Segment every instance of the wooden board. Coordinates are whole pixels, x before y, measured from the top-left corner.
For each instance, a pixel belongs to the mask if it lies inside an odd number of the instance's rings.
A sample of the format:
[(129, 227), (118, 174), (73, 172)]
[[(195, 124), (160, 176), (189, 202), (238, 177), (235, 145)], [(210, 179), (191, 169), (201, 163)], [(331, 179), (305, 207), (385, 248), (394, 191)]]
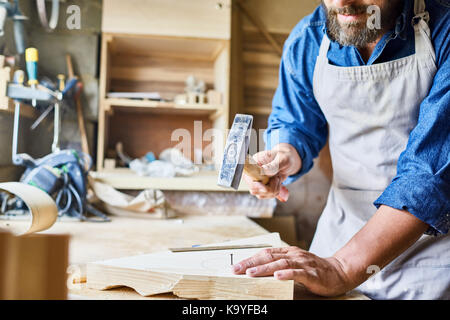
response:
[[(133, 288), (140, 294), (144, 296), (172, 292), (177, 296), (183, 298), (206, 299), (276, 299), (287, 300), (293, 298), (294, 288), (294, 281), (280, 281), (270, 277), (262, 277), (254, 278), (243, 275), (234, 275), (231, 268), (231, 253), (235, 263), (256, 254), (262, 249), (236, 249), (232, 250), (201, 251), (197, 252), (173, 252), (169, 251), (110, 260), (87, 264), (87, 284), (90, 288), (102, 290), (119, 286), (127, 286)], [(275, 247), (281, 247), (281, 241), (278, 234), (276, 233), (256, 237), (222, 243), (213, 245), (237, 245), (257, 243), (268, 243)]]
[(66, 235), (29, 235), (16, 237), (8, 233), (2, 233), (0, 229), (0, 299), (67, 299), (66, 271), (68, 264), (68, 249), (69, 237)]
[(231, 0), (219, 1), (225, 4), (221, 9), (217, 7), (217, 2), (209, 0), (191, 0), (187, 1), (171, 0), (103, 0), (102, 32), (118, 33), (172, 35), (190, 37), (196, 37), (226, 39), (230, 39), (230, 17), (231, 11), (228, 4)]
[[(271, 32), (289, 33), (300, 20), (305, 16), (312, 13), (317, 6), (320, 5), (320, 0), (279, 0), (275, 1), (271, 0), (245, 0), (248, 9), (262, 21), (270, 33)], [(243, 28), (247, 30), (257, 30), (256, 26), (246, 17), (243, 21)]]
[[(104, 170), (95, 172), (91, 172), (91, 176), (99, 181), (107, 184), (117, 189), (130, 190), (140, 190), (149, 188), (163, 190), (194, 191), (207, 191), (230, 192), (236, 192), (232, 189), (227, 189), (217, 186), (217, 172), (201, 172), (198, 174), (191, 177), (159, 178), (139, 176), (128, 168), (117, 168), (113, 170)], [(248, 192), (249, 188), (245, 182), (241, 182), (238, 191), (241, 192)]]

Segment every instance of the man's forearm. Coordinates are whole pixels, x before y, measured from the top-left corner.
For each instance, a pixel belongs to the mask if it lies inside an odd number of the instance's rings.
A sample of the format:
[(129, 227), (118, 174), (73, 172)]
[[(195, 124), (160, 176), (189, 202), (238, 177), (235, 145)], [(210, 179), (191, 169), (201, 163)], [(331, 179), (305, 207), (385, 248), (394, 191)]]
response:
[(340, 262), (349, 282), (349, 286), (353, 288), (358, 286), (369, 278), (371, 274), (367, 272), (367, 268), (373, 265), (377, 266), (381, 269), (388, 264), (418, 240), (427, 229), (428, 225), (406, 211), (399, 210), (386, 206), (381, 206), (379, 209), (363, 228), (341, 249), (333, 256)]

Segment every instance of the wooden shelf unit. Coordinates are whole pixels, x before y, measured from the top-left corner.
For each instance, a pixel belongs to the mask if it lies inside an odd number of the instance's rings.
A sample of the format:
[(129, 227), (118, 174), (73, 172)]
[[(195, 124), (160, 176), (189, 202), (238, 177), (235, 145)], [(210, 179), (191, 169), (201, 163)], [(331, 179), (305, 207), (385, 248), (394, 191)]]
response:
[[(204, 38), (155, 35), (103, 33), (101, 60), (99, 126), (97, 158), (97, 170), (101, 172), (107, 149), (113, 149), (117, 142), (122, 142), (126, 153), (135, 158), (140, 157), (151, 151), (158, 155), (163, 149), (175, 146), (179, 142), (171, 140), (171, 134), (175, 129), (184, 128), (193, 134), (193, 121), (202, 121), (203, 130), (214, 128), (222, 130), (227, 129), (229, 118), (229, 91), (230, 47), (229, 40)], [(179, 104), (172, 102), (176, 95), (184, 93), (185, 81), (191, 75), (205, 82), (207, 89), (219, 91), (223, 95), (222, 104)], [(108, 92), (159, 92), (163, 101), (116, 98), (107, 98)]]
[[(106, 169), (100, 172), (92, 172), (91, 176), (99, 181), (110, 185), (115, 188), (125, 190), (137, 190), (150, 188), (155, 189), (173, 191), (211, 191), (218, 192), (231, 191), (218, 186), (217, 185), (217, 172), (200, 172), (191, 177), (160, 178), (140, 176), (129, 169), (125, 168), (119, 168), (112, 170), (108, 170)], [(241, 183), (238, 192), (249, 192), (248, 186), (245, 183)]]

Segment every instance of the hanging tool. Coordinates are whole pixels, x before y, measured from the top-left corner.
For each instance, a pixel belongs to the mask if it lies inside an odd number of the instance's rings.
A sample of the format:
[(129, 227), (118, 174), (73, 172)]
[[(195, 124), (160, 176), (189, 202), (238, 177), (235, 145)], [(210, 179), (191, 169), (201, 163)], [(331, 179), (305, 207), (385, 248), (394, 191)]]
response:
[[(20, 109), (20, 100), (14, 100), (15, 104), (14, 124), (13, 135), (12, 155), (13, 163), (14, 163), (17, 156), (18, 148), (18, 136)], [(16, 70), (18, 71), (15, 71), (13, 80), (15, 84), (19, 85), (23, 85), (25, 77), (24, 71), (20, 70)]]
[(13, 4), (7, 0), (0, 0), (0, 36), (4, 36), (4, 28), (5, 22), (7, 18), (11, 18), (14, 23), (14, 34), (16, 46), (16, 50), (18, 54), (24, 54), (26, 46), (25, 43), (25, 34), (24, 30), (23, 21), (29, 19), (21, 13), (19, 6), (19, 1), (15, 0)]
[[(75, 100), (77, 112), (77, 116), (80, 133), (81, 139), (81, 145), (83, 153), (89, 154), (89, 149), (87, 136), (84, 117), (83, 110), (81, 103), (81, 95), (83, 87), (83, 83), (79, 80), (76, 87)], [(66, 56), (66, 61), (68, 72), (69, 78), (75, 78), (71, 56), (68, 53)]]
[[(35, 48), (28, 48), (25, 52), (26, 64), (28, 76), (28, 85), (30, 85), (32, 89), (36, 89), (36, 87), (38, 83), (37, 75), (38, 71), (38, 50)], [(32, 106), (36, 108), (36, 99), (32, 99)]]
[(47, 18), (46, 4), (45, 1), (47, 0), (36, 0), (36, 3), (38, 11), (39, 18), (43, 27), (49, 32), (53, 31), (56, 27), (58, 23), (59, 13), (59, 1), (61, 0), (52, 0), (52, 11), (50, 19), (50, 22)]
[[(37, 77), (37, 50), (27, 50), (27, 68), (30, 87), (24, 86), (24, 72), (16, 71), (13, 83), (8, 83), (7, 95), (16, 101), (14, 120), (12, 155), (14, 165), (26, 167), (20, 182), (35, 186), (46, 192), (53, 197), (57, 205), (59, 216), (65, 216), (75, 218), (79, 220), (100, 221), (111, 221), (105, 215), (87, 202), (87, 174), (92, 166), (92, 160), (88, 155), (80, 154), (73, 150), (59, 150), (59, 111), (59, 103), (65, 98), (67, 94), (77, 83), (77, 79), (71, 79), (63, 86), (58, 87), (63, 91), (55, 91), (38, 84)], [(18, 154), (18, 139), (20, 112), (20, 102), (32, 100), (55, 105), (55, 111), (54, 138), (52, 146), (52, 153), (40, 159), (34, 159), (26, 153)], [(23, 208), (23, 204), (18, 199), (12, 207)], [(87, 217), (88, 212), (95, 215), (97, 219)], [(12, 205), (8, 199), (8, 206)], [(29, 210), (21, 210), (25, 213)]]
[(219, 173), (218, 186), (231, 187), (237, 190), (239, 186), (243, 172), (252, 177), (254, 181), (258, 181), (264, 184), (269, 182), (270, 178), (262, 173), (262, 169), (255, 163), (251, 159), (247, 154), (250, 144), (251, 131), (253, 122), (253, 117), (250, 115), (236, 114), (232, 127), (227, 139), (222, 165)]

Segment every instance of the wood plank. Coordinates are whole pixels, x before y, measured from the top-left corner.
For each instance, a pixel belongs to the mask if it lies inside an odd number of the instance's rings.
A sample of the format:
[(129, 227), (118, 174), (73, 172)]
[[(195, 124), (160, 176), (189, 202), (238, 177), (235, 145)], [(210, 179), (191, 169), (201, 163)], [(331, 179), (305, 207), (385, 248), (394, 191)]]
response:
[(243, 59), (245, 64), (248, 65), (258, 65), (274, 67), (274, 68), (278, 69), (280, 64), (280, 57), (270, 52), (245, 51), (244, 53), (243, 51)]
[(259, 17), (259, 16), (252, 11), (245, 2), (241, 1), (238, 1), (237, 4), (244, 14), (257, 28), (263, 35), (280, 57), (282, 56), (283, 49), (279, 42), (272, 36), (266, 27), (264, 23)]
[(242, 76), (244, 68), (243, 59), (243, 48), (242, 19), (242, 13), (238, 8), (236, 4), (237, 0), (233, 0), (232, 4), (233, 6), (232, 12), (231, 27), (232, 31), (230, 57), (230, 96), (229, 119), (227, 126), (232, 127), (232, 122), (236, 114), (243, 112), (244, 100), (243, 101), (244, 93), (243, 77)]
[[(320, 0), (304, 0), (300, 1), (296, 0), (279, 0), (275, 1), (271, 0), (244, 0), (249, 8), (265, 25), (269, 32), (285, 33), (289, 33), (300, 20), (307, 15), (312, 13), (317, 6), (320, 5)], [(256, 27), (247, 18), (243, 22), (243, 28), (247, 30), (256, 30)]]
[[(234, 249), (211, 251), (189, 252), (173, 252), (167, 251), (163, 252), (89, 263), (87, 267), (87, 284), (90, 288), (102, 290), (123, 285), (133, 288), (140, 294), (145, 296), (171, 292), (182, 298), (201, 299), (274, 299), (289, 300), (293, 298), (294, 284), (293, 280), (285, 281), (276, 280), (272, 277), (263, 277), (253, 278), (246, 275), (234, 275), (231, 269), (230, 255), (233, 255), (234, 261), (239, 261), (254, 255), (262, 249)], [(278, 234), (269, 234), (261, 236), (217, 244), (217, 246), (250, 244), (257, 243), (267, 243), (275, 247), (281, 247), (282, 243)]]
[(219, 10), (215, 1), (205, 0), (192, 0), (188, 1), (168, 0), (103, 0), (102, 32), (141, 34), (152, 34), (177, 36), (228, 39), (230, 38), (230, 9), (226, 1), (220, 1), (226, 4)]
[[(139, 158), (145, 155), (147, 152), (152, 151), (155, 155), (159, 155), (164, 149), (169, 148), (179, 147), (186, 157), (194, 161), (194, 147), (205, 149), (212, 143), (203, 138), (206, 131), (212, 128), (212, 122), (209, 118), (209, 112), (202, 115), (195, 115), (193, 110), (188, 114), (184, 113), (181, 117), (176, 111), (170, 114), (166, 114), (150, 112), (132, 112), (114, 107), (115, 113), (109, 118), (110, 130), (109, 139), (107, 147), (113, 150), (118, 142), (123, 142), (124, 150), (131, 158)], [(206, 156), (211, 157), (212, 150)]]
[(124, 107), (148, 108), (151, 109), (155, 108), (181, 110), (198, 111), (214, 112), (225, 107), (223, 105), (201, 104), (178, 104), (171, 102), (167, 102), (147, 100), (128, 99), (122, 98), (108, 98), (104, 101), (111, 106)]
[(114, 79), (140, 81), (157, 81), (162, 79), (166, 82), (185, 82), (187, 78), (191, 75), (195, 76), (197, 79), (205, 81), (205, 83), (211, 86), (214, 82), (214, 75), (211, 68), (204, 69), (194, 68), (188, 68), (178, 69), (173, 66), (166, 65), (164, 66), (157, 66), (147, 67), (143, 66), (139, 67), (126, 67), (112, 66), (111, 71), (111, 78)]
[(215, 60), (217, 55), (228, 41), (217, 39), (210, 39), (190, 37), (170, 36), (165, 36), (162, 34), (151, 35), (129, 34), (115, 34), (105, 33), (114, 39), (111, 54), (118, 56), (127, 56), (167, 58), (174, 60), (189, 60), (210, 62)]
[[(212, 172), (208, 173), (204, 172), (198, 174), (191, 177), (160, 178), (148, 177), (143, 177), (138, 175), (129, 169), (125, 168), (117, 168), (113, 170), (104, 170), (100, 172), (90, 172), (91, 176), (101, 182), (108, 184), (117, 189), (130, 190), (142, 190), (150, 188), (162, 190), (195, 191), (199, 191), (236, 192), (233, 190), (225, 189), (221, 187), (217, 186), (217, 172)], [(238, 190), (240, 192), (248, 192), (249, 190), (247, 186), (243, 181)]]

